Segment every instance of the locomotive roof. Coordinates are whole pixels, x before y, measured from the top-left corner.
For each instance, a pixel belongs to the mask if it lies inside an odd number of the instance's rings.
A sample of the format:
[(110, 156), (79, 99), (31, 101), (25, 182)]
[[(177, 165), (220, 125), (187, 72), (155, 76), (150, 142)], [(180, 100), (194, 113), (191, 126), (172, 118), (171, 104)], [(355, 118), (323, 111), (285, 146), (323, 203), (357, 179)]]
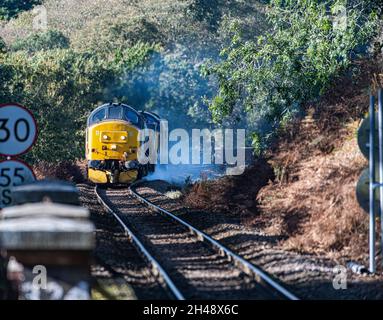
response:
[(107, 103), (98, 107), (92, 111), (88, 118), (89, 118), (100, 110), (104, 108), (107, 108), (111, 106), (118, 106), (125, 107), (130, 109), (138, 114), (140, 113), (132, 107), (128, 105), (120, 103)]
[(132, 107), (128, 105), (120, 103), (108, 103), (100, 106), (93, 110), (89, 116), (87, 121), (88, 127), (94, 115), (98, 112), (103, 109), (106, 109), (113, 106), (118, 107), (127, 108), (132, 111), (140, 118), (142, 117), (140, 113)]

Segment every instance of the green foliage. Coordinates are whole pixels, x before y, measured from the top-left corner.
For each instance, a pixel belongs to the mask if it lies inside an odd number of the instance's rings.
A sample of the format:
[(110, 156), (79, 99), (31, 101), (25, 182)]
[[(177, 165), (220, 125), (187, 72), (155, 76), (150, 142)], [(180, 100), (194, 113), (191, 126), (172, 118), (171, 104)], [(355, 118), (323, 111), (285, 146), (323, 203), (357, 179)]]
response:
[(7, 47), (6, 44), (2, 38), (0, 36), (0, 54), (3, 53), (5, 53), (7, 51)]
[(89, 24), (86, 29), (78, 34), (72, 39), (72, 43), (75, 48), (80, 51), (87, 51), (110, 52), (120, 48), (133, 45), (138, 42), (153, 43), (161, 43), (162, 39), (161, 33), (156, 25), (152, 22), (145, 18), (141, 17), (130, 19), (123, 17), (114, 18), (111, 23), (110, 17), (103, 19), (98, 19)]
[[(210, 107), (214, 120), (218, 122), (235, 114), (239, 114), (256, 122), (247, 123), (263, 137), (295, 115), (303, 104), (316, 98), (325, 91), (337, 75), (348, 68), (357, 52), (372, 36), (377, 27), (377, 13), (372, 9), (373, 5), (368, 0), (368, 8), (365, 1), (355, 1), (347, 6), (347, 1), (294, 0), (271, 0), (268, 12), (268, 17), (272, 30), (251, 40), (244, 40), (238, 24), (232, 24), (233, 37), (230, 45), (221, 52), (223, 61), (217, 64), (211, 63), (205, 67), (205, 74), (215, 76), (219, 83), (219, 91), (216, 97), (212, 99)], [(269, 126), (267, 131), (263, 126), (256, 128), (258, 119), (267, 120)], [(259, 145), (258, 137), (254, 144)]]
[(43, 161), (52, 162), (82, 158), (84, 151), (84, 128), (87, 115), (100, 101), (114, 98), (107, 95), (105, 88), (118, 82), (123, 78), (126, 71), (144, 62), (155, 48), (155, 46), (140, 43), (119, 52), (118, 57), (111, 55), (103, 55), (95, 53), (81, 53), (68, 49), (60, 49), (36, 52), (32, 55), (25, 51), (12, 52), (0, 55), (0, 101), (16, 101), (28, 107), (37, 118), (39, 129), (39, 138), (36, 145), (26, 157), (32, 162)]
[(262, 144), (262, 140), (259, 134), (255, 132), (253, 132), (252, 135), (252, 140), (251, 142), (254, 149), (254, 155), (259, 156), (262, 154), (263, 147)]
[(0, 4), (0, 20), (3, 19), (8, 19), (12, 18), (16, 16), (21, 12), (24, 11), (29, 10), (35, 6), (36, 5), (41, 4), (41, 0), (2, 0)]
[(36, 33), (24, 38), (15, 41), (11, 46), (11, 50), (15, 51), (24, 50), (30, 52), (30, 53), (43, 50), (62, 49), (69, 48), (70, 43), (68, 38), (61, 32), (56, 30), (47, 30), (49, 31)]

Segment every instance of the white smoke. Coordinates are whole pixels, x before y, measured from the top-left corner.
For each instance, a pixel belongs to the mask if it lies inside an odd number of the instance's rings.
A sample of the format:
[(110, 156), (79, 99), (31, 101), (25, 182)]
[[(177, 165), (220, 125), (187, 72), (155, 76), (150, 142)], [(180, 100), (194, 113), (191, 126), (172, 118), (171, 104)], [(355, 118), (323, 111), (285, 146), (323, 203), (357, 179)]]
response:
[(163, 180), (176, 185), (182, 186), (189, 182), (193, 182), (204, 179), (205, 180), (216, 179), (225, 175), (226, 166), (222, 165), (157, 165), (155, 171), (147, 176), (145, 180), (151, 181), (156, 180)]

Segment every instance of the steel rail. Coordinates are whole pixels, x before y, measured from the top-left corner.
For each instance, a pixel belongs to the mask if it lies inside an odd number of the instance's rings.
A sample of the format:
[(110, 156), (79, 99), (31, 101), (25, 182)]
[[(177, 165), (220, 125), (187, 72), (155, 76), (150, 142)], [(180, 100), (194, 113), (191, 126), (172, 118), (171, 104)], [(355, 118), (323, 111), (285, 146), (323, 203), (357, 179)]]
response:
[(181, 224), (186, 228), (190, 230), (190, 232), (196, 235), (200, 241), (205, 241), (209, 243), (220, 252), (222, 256), (226, 256), (235, 263), (234, 264), (243, 270), (247, 274), (255, 277), (256, 281), (262, 284), (267, 288), (270, 288), (284, 298), (290, 300), (298, 300), (300, 299), (274, 280), (265, 272), (258, 267), (246, 260), (229, 249), (202, 231), (199, 230), (187, 222), (168, 211), (154, 204), (139, 194), (139, 193), (133, 189), (143, 182), (139, 181), (132, 184), (129, 188), (130, 193), (153, 210)]
[(106, 208), (109, 213), (111, 213), (118, 222), (123, 228), (126, 234), (132, 242), (136, 248), (141, 254), (145, 260), (147, 260), (152, 267), (152, 274), (159, 280), (161, 284), (166, 286), (168, 290), (170, 290), (177, 300), (185, 300), (184, 296), (176, 286), (169, 276), (163, 268), (157, 261), (149, 252), (142, 243), (137, 237), (128, 227), (122, 220), (116, 212), (107, 204), (99, 193), (98, 186), (95, 186), (95, 193), (97, 197), (99, 202)]

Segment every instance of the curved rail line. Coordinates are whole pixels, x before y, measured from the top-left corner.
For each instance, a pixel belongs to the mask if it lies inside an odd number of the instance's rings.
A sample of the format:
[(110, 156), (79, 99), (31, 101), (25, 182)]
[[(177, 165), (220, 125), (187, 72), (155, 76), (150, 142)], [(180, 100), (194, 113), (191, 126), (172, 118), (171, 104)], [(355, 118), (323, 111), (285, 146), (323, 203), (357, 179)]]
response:
[(202, 231), (199, 230), (180, 218), (168, 211), (154, 204), (146, 199), (134, 190), (143, 181), (139, 181), (132, 184), (129, 188), (130, 193), (140, 201), (153, 210), (165, 216), (189, 229), (191, 233), (195, 234), (199, 240), (207, 242), (216, 249), (224, 256), (232, 260), (237, 267), (247, 274), (254, 277), (256, 281), (263, 285), (265, 287), (279, 294), (282, 298), (290, 300), (299, 300), (299, 298), (278, 283), (265, 272), (250, 262), (246, 260), (229, 249)]
[(121, 219), (115, 211), (104, 201), (102, 197), (99, 193), (99, 188), (97, 185), (95, 188), (95, 193), (99, 201), (115, 218), (124, 230), (126, 235), (127, 235), (143, 258), (152, 266), (152, 274), (158, 279), (160, 283), (168, 289), (174, 296), (178, 300), (185, 300), (183, 295), (171, 279), (163, 268), (157, 261), (149, 252), (135, 234), (128, 227)]

